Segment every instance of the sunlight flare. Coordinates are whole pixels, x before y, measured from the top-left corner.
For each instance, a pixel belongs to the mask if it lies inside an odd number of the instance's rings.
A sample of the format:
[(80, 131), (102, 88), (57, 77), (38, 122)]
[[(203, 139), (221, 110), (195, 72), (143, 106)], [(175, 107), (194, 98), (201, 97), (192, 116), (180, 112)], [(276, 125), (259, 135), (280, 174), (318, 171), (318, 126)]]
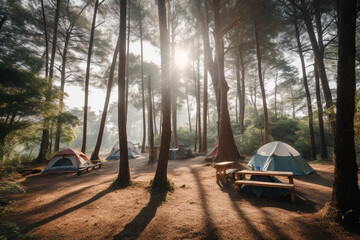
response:
[(178, 68), (182, 69), (186, 67), (189, 61), (187, 53), (182, 49), (178, 49), (175, 54), (175, 63)]

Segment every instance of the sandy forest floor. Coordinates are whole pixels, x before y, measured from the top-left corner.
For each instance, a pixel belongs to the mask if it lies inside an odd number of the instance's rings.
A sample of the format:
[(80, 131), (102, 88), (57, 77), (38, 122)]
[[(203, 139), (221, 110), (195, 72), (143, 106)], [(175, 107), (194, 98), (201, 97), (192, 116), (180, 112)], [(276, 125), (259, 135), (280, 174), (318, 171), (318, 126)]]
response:
[(134, 184), (128, 188), (115, 190), (109, 187), (117, 175), (119, 161), (104, 161), (103, 167), (79, 176), (75, 174), (61, 174), (42, 176), (34, 174), (18, 180), (27, 187), (27, 194), (17, 195), (13, 205), (17, 211), (1, 221), (14, 222), (26, 229), (38, 239), (360, 239), (360, 235), (346, 232), (341, 226), (324, 218), (321, 210), (331, 197), (333, 167), (329, 165), (313, 164), (312, 167), (317, 171), (308, 176), (296, 176), (294, 181), (296, 186), (296, 202), (292, 203), (289, 197), (278, 199), (260, 198), (245, 192), (237, 193), (232, 185), (223, 187), (215, 183), (215, 169), (204, 161), (204, 156), (185, 160), (169, 160), (168, 177), (175, 183), (175, 191), (168, 196), (166, 201), (162, 202), (159, 197), (152, 197), (146, 187), (154, 174), (156, 167), (147, 165), (147, 157), (130, 160), (131, 173)]

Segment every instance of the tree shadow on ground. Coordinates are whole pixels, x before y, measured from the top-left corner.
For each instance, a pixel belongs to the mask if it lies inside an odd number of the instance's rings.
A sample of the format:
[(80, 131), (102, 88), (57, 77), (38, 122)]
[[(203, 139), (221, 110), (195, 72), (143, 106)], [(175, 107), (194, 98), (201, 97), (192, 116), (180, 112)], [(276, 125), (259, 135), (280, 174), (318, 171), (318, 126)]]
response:
[(92, 203), (110, 193), (117, 189), (115, 189), (111, 187), (109, 187), (104, 190), (100, 192), (88, 200), (69, 208), (61, 212), (51, 216), (32, 224), (33, 225), (28, 226), (28, 230), (41, 226), (59, 218), (77, 210), (87, 205)]
[(190, 167), (192, 166), (188, 166), (190, 169), (196, 180), (196, 182), (199, 188), (199, 195), (201, 202), (201, 203), (205, 217), (204, 221), (206, 226), (204, 230), (203, 230), (206, 234), (207, 235), (201, 239), (221, 239), (219, 235), (218, 230), (216, 227), (211, 215), (209, 206), (208, 205), (205, 192), (205, 189), (202, 182), (201, 181), (198, 170), (195, 168)]
[(300, 175), (294, 176), (295, 181), (301, 181), (319, 185), (332, 188), (333, 186), (333, 182), (334, 176), (332, 172), (331, 173), (319, 170), (316, 170), (316, 172), (314, 172), (309, 175)]
[(100, 184), (104, 184), (112, 181), (110, 180), (101, 183), (87, 186), (74, 191), (68, 193), (56, 199), (55, 200), (39, 206), (28, 211), (22, 214), (21, 218), (25, 218), (27, 217), (35, 214), (38, 213), (46, 212), (47, 210), (51, 210), (55, 208), (60, 204), (61, 204), (65, 203), (63, 202), (73, 197), (75, 197), (87, 190), (92, 188)]
[(131, 222), (127, 224), (124, 228), (119, 234), (115, 235), (113, 239), (137, 239), (144, 230), (155, 216), (156, 212), (158, 208), (165, 200), (167, 195), (167, 191), (160, 191), (162, 192), (152, 193), (149, 202)]
[(309, 199), (299, 192), (296, 192), (295, 195), (296, 201), (291, 203), (290, 198), (290, 191), (288, 195), (278, 198), (270, 198), (262, 196), (258, 197), (251, 193), (249, 193), (243, 190), (237, 191), (237, 188), (231, 184), (224, 187), (219, 185), (222, 191), (228, 193), (230, 198), (234, 202), (244, 200), (253, 205), (256, 203), (255, 205), (260, 208), (267, 207), (272, 207), (294, 212), (313, 213), (317, 211), (315, 207), (316, 203)]

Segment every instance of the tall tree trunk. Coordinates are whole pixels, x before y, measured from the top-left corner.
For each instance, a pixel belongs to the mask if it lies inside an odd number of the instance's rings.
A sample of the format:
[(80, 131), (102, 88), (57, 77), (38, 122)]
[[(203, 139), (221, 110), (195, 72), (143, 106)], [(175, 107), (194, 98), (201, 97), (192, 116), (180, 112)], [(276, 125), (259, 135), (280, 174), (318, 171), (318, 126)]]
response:
[(213, 61), (212, 53), (213, 51), (210, 45), (209, 35), (209, 31), (208, 22), (209, 24), (208, 10), (207, 1), (204, 2), (205, 6), (204, 14), (201, 8), (201, 1), (194, 1), (197, 11), (196, 10), (197, 15), (196, 16), (198, 19), (200, 23), (200, 29), (202, 37), (203, 42), (204, 54), (205, 63), (207, 67), (209, 73), (211, 77), (212, 82), (216, 99), (218, 116), (218, 122), (220, 118), (220, 93), (219, 88), (220, 90), (219, 83), (219, 70), (216, 64), (217, 63)]
[(191, 119), (191, 114), (188, 95), (189, 95), (189, 91), (188, 86), (186, 81), (185, 83), (185, 91), (187, 106), (188, 118), (189, 128), (190, 132), (192, 132)]
[(169, 67), (170, 59), (170, 46), (169, 33), (167, 28), (165, 0), (159, 0), (158, 3), (159, 23), (160, 33), (160, 42), (161, 62), (162, 96), (162, 131), (160, 151), (158, 163), (153, 183), (153, 187), (158, 188), (167, 188), (167, 170), (169, 150), (171, 138), (171, 122), (170, 91), (170, 71)]
[(214, 31), (215, 41), (215, 50), (216, 62), (218, 67), (219, 75), (221, 96), (220, 101), (221, 105), (220, 112), (219, 147), (218, 154), (215, 161), (238, 161), (240, 156), (237, 149), (233, 135), (228, 108), (227, 91), (228, 93), (229, 88), (225, 78), (224, 69), (224, 45), (222, 33), (221, 28), (220, 15), (219, 17), (220, 5), (219, 7), (220, 0), (213, 0), (214, 20), (215, 27)]
[(203, 147), (201, 151), (203, 152), (207, 152), (207, 123), (208, 105), (208, 74), (207, 69), (205, 63), (203, 67), (204, 69), (204, 79), (203, 98), (203, 134), (202, 147)]
[[(59, 18), (60, 6), (61, 0), (57, 0), (56, 7), (56, 9), (54, 19), (54, 30), (52, 42), (52, 48), (50, 62), (49, 70), (48, 87), (46, 94), (46, 101), (49, 102), (51, 101), (51, 95), (53, 79), (53, 73), (55, 57), (56, 50), (57, 36), (58, 22)], [(47, 154), (48, 150), (49, 140), (49, 121), (46, 117), (44, 120), (43, 127), (42, 137), (38, 158), (37, 156), (36, 161), (40, 162), (44, 162), (46, 159)]]
[[(129, 61), (126, 61), (126, 96), (125, 102), (126, 108), (126, 114), (127, 116), (128, 108), (128, 104), (129, 86), (130, 77), (129, 74)], [(127, 48), (126, 59), (129, 59), (129, 55), (130, 39), (131, 26), (130, 25), (130, 4), (128, 4), (128, 19), (127, 32), (128, 30), (127, 37)], [(131, 135), (130, 136), (131, 138)]]
[(241, 98), (239, 103), (240, 107), (240, 132), (242, 135), (245, 131), (245, 127), (244, 123), (245, 117), (245, 69), (242, 52), (242, 47), (240, 44), (239, 51), (239, 60), (241, 72)]
[(61, 116), (63, 112), (64, 104), (64, 94), (66, 73), (67, 59), (68, 46), (70, 39), (70, 32), (69, 28), (66, 32), (66, 33), (62, 55), (61, 73), (60, 88), (59, 109), (58, 117), (56, 126), (55, 143), (54, 148), (54, 152), (58, 152), (60, 148), (60, 142), (62, 126), (62, 121)]
[(314, 136), (313, 122), (313, 118), (312, 103), (306, 74), (306, 70), (302, 47), (300, 40), (300, 35), (297, 21), (295, 18), (294, 22), (295, 32), (299, 55), (301, 63), (301, 67), (302, 71), (304, 88), (305, 88), (306, 97), (308, 112), (308, 120), (309, 128), (310, 142), (311, 156), (311, 160), (316, 160), (316, 150)]
[(334, 104), (333, 103), (332, 96), (327, 77), (324, 63), (322, 54), (317, 41), (313, 27), (312, 19), (306, 5), (305, 0), (300, 0), (304, 16), (304, 20), (307, 30), (311, 44), (316, 61), (322, 85), (322, 87), (326, 103), (326, 107), (328, 111), (328, 114), (330, 125), (332, 132), (332, 139), (334, 145), (335, 131), (335, 114), (333, 108)]
[(254, 20), (254, 32), (255, 38), (256, 50), (258, 69), (258, 74), (260, 87), (261, 89), (263, 106), (264, 118), (264, 142), (265, 144), (269, 142), (269, 138), (268, 119), (268, 113), (267, 106), (266, 97), (263, 79), (262, 76), (262, 71), (261, 64), (262, 66), (261, 54), (258, 36), (257, 23), (255, 17)]
[(195, 60), (193, 60), (193, 68), (194, 86), (194, 94), (196, 101), (196, 111), (195, 124), (195, 128), (194, 145), (194, 152), (197, 152), (198, 132), (198, 120), (199, 114), (197, 106), (198, 106), (198, 99), (199, 97), (197, 93), (197, 78), (195, 68)]
[(338, 37), (339, 41), (338, 50), (337, 92), (336, 133), (334, 155), (334, 162), (335, 166), (334, 175), (334, 185), (332, 197), (332, 202), (342, 215), (351, 210), (357, 211), (358, 218), (352, 219), (353, 224), (358, 224), (360, 208), (360, 192), (358, 182), (358, 167), (356, 162), (356, 158), (354, 136), (354, 122), (355, 100), (356, 81), (355, 72), (355, 54), (356, 50), (355, 39), (357, 7), (357, 0), (342, 1), (337, 0), (338, 20)]
[(274, 98), (274, 107), (275, 117), (275, 121), (279, 120), (278, 119), (277, 112), (277, 96), (278, 86), (277, 82), (278, 78), (278, 73), (277, 71), (275, 79), (275, 83)]
[[(236, 124), (239, 124), (240, 115), (241, 101), (242, 97), (241, 96), (242, 92), (241, 90), (241, 86), (240, 81), (241, 83), (240, 74), (240, 68), (239, 54), (239, 50), (236, 55), (235, 62), (236, 80), (236, 108), (235, 106), (236, 114)], [(239, 111), (238, 109), (239, 107)]]
[(142, 103), (142, 107), (143, 113), (142, 111), (143, 123), (143, 135), (142, 142), (141, 153), (144, 153), (145, 151), (146, 137), (146, 129), (145, 102), (145, 97), (144, 90), (145, 92), (144, 81), (143, 62), (143, 37), (142, 22), (142, 18), (143, 16), (141, 14), (140, 19), (139, 25), (140, 39), (141, 53), (140, 57), (141, 61), (141, 85)]
[(99, 154), (103, 137), (105, 126), (108, 108), (109, 103), (110, 99), (113, 82), (114, 74), (116, 65), (117, 57), (119, 53), (120, 42), (120, 38), (118, 38), (116, 46), (114, 52), (110, 69), (109, 77), (108, 82), (106, 94), (105, 101), (102, 114), (99, 130), (97, 141), (93, 152), (90, 159), (93, 160), (98, 160), (99, 158)]
[(128, 148), (126, 128), (125, 100), (125, 76), (126, 54), (126, 24), (127, 0), (120, 0), (120, 28), (119, 35), (120, 45), (119, 49), (118, 80), (118, 125), (119, 133), (120, 155), (119, 172), (117, 182), (120, 185), (125, 185), (129, 183), (131, 178), (130, 174), (128, 156)]
[[(48, 36), (47, 27), (45, 11), (44, 6), (43, 0), (41, 0), (41, 4), (42, 16), (44, 29), (45, 47), (45, 76), (47, 79), (49, 72), (49, 49)], [(1, 30), (1, 26), (0, 28)]]
[(198, 54), (197, 65), (197, 86), (196, 91), (197, 89), (197, 112), (198, 118), (197, 116), (198, 125), (197, 123), (198, 132), (199, 148), (199, 152), (201, 152), (202, 148), (202, 144), (201, 127), (201, 108), (200, 101), (201, 103), (200, 97), (201, 99), (200, 90), (201, 86), (200, 81), (200, 54), (198, 49), (197, 54)]
[(319, 75), (316, 62), (315, 64), (314, 62), (314, 69), (316, 92), (317, 106), (318, 116), (319, 128), (320, 148), (320, 155), (322, 160), (328, 160), (328, 157), (326, 145), (324, 130), (323, 115), (323, 108), (321, 98), (321, 93), (320, 84)]
[(153, 123), (156, 136), (158, 134), (156, 120), (156, 110), (155, 105), (154, 94), (152, 94), (152, 102), (153, 108), (152, 106), (153, 112)]
[(153, 124), (152, 109), (151, 84), (151, 77), (149, 74), (148, 79), (148, 110), (149, 128), (149, 147), (150, 145), (149, 152), (149, 163), (152, 164), (155, 162), (154, 155), (154, 139)]
[(89, 86), (90, 68), (92, 52), (94, 35), (95, 29), (96, 20), (98, 5), (99, 7), (99, 0), (95, 0), (95, 4), (94, 9), (92, 23), (90, 37), (88, 51), (87, 62), (85, 80), (85, 89), (84, 93), (85, 97), (84, 102), (84, 107), (83, 128), (83, 136), (81, 150), (84, 154), (86, 150), (87, 126), (88, 100)]
[(260, 133), (262, 142), (263, 145), (264, 143), (264, 137), (263, 133), (262, 124), (258, 111), (257, 107), (256, 88), (256, 77), (255, 79), (254, 86), (255, 86), (253, 90), (254, 90), (254, 95), (251, 87), (250, 89), (250, 97), (251, 101), (253, 104), (254, 109), (255, 111), (256, 119), (258, 120), (259, 124)]

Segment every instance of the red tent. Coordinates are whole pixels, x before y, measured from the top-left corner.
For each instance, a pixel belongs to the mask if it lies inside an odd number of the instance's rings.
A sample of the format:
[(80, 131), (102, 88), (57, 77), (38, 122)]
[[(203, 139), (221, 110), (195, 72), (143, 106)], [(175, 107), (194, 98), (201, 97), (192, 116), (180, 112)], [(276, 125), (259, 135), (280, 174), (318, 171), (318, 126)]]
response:
[(91, 162), (85, 154), (78, 150), (76, 149), (68, 148), (59, 152), (53, 156), (41, 174), (43, 175), (51, 173), (70, 172), (77, 172), (78, 168), (84, 167), (91, 164)]
[(213, 144), (207, 154), (206, 157), (216, 157), (218, 153), (218, 142), (217, 142)]

